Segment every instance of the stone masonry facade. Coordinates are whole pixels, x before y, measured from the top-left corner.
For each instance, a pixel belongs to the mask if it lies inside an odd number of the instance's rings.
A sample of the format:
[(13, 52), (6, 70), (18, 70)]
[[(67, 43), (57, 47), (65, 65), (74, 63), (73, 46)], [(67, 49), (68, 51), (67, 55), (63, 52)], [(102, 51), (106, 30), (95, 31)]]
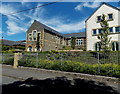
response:
[(66, 46), (66, 41), (64, 35), (63, 35), (52, 29), (46, 26), (35, 20), (31, 26), (28, 30), (26, 34), (26, 51), (32, 51), (34, 52), (38, 50), (36, 47), (37, 37), (39, 33), (39, 45), (40, 43), (39, 47), (40, 45), (39, 51), (48, 51), (61, 49), (65, 44)]

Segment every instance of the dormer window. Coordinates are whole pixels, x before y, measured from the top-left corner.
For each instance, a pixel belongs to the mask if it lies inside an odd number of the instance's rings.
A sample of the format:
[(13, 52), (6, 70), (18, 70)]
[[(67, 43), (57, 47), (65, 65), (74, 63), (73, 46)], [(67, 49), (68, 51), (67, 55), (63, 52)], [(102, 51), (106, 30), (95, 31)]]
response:
[(113, 14), (108, 14), (108, 20), (113, 20)]
[(100, 22), (101, 20), (101, 16), (97, 16), (97, 22)]

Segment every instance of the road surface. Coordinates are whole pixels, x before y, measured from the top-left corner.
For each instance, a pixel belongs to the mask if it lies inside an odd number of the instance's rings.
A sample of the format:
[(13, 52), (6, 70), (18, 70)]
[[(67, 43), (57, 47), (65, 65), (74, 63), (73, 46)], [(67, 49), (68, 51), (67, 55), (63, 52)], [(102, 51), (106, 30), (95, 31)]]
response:
[[(29, 91), (29, 94), (33, 94), (32, 90), (37, 91), (42, 93), (39, 94), (50, 94), (51, 91), (54, 94), (64, 94), (63, 91), (67, 92), (67, 94), (68, 94), (68, 91), (72, 94), (72, 92), (77, 92), (77, 93), (81, 91), (82, 93), (84, 90), (84, 94), (119, 94), (118, 91), (118, 84), (111, 84), (107, 85), (103, 83), (99, 83), (92, 81), (82, 80), (77, 78), (73, 80), (73, 78), (71, 76), (63, 77), (64, 76), (60, 74), (43, 71), (42, 72), (38, 70), (33, 69), (25, 69), (23, 68), (13, 69), (12, 66), (3, 66), (2, 69), (2, 77), (3, 93), (1, 94), (8, 94), (9, 91), (9, 94), (18, 94), (18, 93), (22, 94), (25, 92), (22, 92), (23, 91), (25, 90), (27, 93)], [(27, 91), (27, 90), (29, 86), (30, 89)], [(62, 90), (58, 92), (58, 89)], [(17, 91), (22, 91), (21, 92), (21, 93), (19, 92)], [(14, 92), (11, 90), (15, 90)], [(36, 94), (38, 93), (33, 92)], [(37, 90), (36, 88), (37, 85)], [(38, 88), (39, 86), (39, 90)], [(24, 86), (24, 89), (23, 88)]]

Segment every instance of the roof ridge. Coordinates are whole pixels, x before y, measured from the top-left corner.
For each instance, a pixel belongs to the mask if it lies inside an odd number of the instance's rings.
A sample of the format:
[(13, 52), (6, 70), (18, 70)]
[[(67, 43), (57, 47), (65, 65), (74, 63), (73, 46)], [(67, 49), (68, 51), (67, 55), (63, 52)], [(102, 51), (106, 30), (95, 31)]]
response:
[(76, 34), (83, 33), (85, 32), (80, 32), (76, 33), (72, 33), (64, 34), (65, 35), (72, 34)]
[[(52, 30), (51, 31), (51, 32), (56, 34), (60, 36), (65, 37), (64, 34), (61, 33), (51, 27), (49, 27), (49, 26), (42, 23), (40, 21), (34, 20), (34, 22), (37, 22), (45, 27), (46, 27)], [(53, 31), (54, 31), (55, 32), (53, 32)], [(59, 34), (57, 34), (57, 33), (58, 33)]]

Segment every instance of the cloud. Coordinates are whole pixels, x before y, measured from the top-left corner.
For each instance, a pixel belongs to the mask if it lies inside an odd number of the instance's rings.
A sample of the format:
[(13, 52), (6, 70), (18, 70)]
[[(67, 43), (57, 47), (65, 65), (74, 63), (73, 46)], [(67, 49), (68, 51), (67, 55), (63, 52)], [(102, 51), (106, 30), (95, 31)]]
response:
[(94, 8), (95, 8), (99, 7), (101, 2), (97, 2), (96, 0), (93, 2), (85, 2), (77, 5), (74, 9), (77, 11), (81, 11), (83, 7)]
[(55, 27), (56, 29), (62, 33), (68, 33), (79, 32), (81, 30), (85, 28), (85, 20), (81, 21), (79, 21), (75, 23), (65, 24), (63, 23)]
[[(70, 21), (70, 23), (66, 23), (68, 19), (66, 17), (62, 16), (62, 17), (58, 15), (59, 16), (54, 16), (50, 18), (48, 17), (47, 19), (45, 16), (48, 11), (47, 12), (45, 8), (37, 8), (34, 10), (28, 12), (30, 13), (26, 14), (25, 15), (25, 16), (30, 18), (32, 20), (28, 22), (30, 23), (28, 24), (32, 24), (34, 19), (35, 19), (48, 26), (58, 31), (59, 32), (63, 33), (78, 32), (83, 29), (85, 28), (85, 20), (79, 21), (78, 20), (75, 22)], [(40, 4), (36, 5), (38, 6), (42, 5)]]
[[(7, 21), (5, 22), (7, 26), (6, 25), (7, 29), (6, 35), (7, 33), (7, 35), (11, 35), (19, 33), (26, 31), (26, 27), (24, 26), (26, 26), (24, 22), (21, 20), (25, 19), (23, 18), (24, 16), (20, 14), (8, 15), (5, 14), (13, 13), (17, 11), (19, 10), (17, 10), (12, 6), (8, 4), (3, 4), (0, 10), (0, 12), (1, 14), (6, 15), (7, 19)], [(5, 16), (2, 17), (4, 18)]]
[(74, 8), (77, 12), (78, 11), (82, 10), (82, 5), (80, 4), (78, 5)]
[(27, 30), (22, 26), (19, 25), (21, 24), (19, 24), (13, 20), (11, 19), (10, 18), (7, 22), (6, 20), (7, 26), (8, 31), (7, 34), (10, 35), (16, 34), (22, 32)]
[[(33, 20), (40, 20), (40, 18), (44, 15), (42, 14), (46, 14), (42, 12), (44, 12), (44, 9), (42, 8), (37, 8), (33, 10), (28, 11), (19, 13), (18, 14), (8, 15), (6, 14), (14, 13), (18, 11), (20, 11), (16, 8), (15, 7), (15, 6), (8, 4), (2, 4), (2, 8), (0, 8), (0, 12), (1, 14), (6, 15), (7, 19), (7, 21), (5, 21), (6, 26), (7, 24), (6, 28), (7, 26), (7, 30), (6, 34), (9, 35), (11, 35), (21, 33), (27, 31), (27, 28), (30, 27), (31, 23), (32, 25)], [(38, 3), (37, 6), (41, 6), (43, 4)], [(28, 6), (25, 5), (23, 6), (28, 8)], [(30, 19), (26, 22), (25, 20), (28, 19), (28, 18)], [(23, 7), (22, 5), (21, 7)], [(4, 17), (6, 16), (2, 16)]]
[(3, 3), (0, 9), (0, 13), (4, 15), (9, 14), (7, 13), (12, 13), (16, 11), (16, 9), (11, 7), (10, 5), (3, 5)]
[(3, 33), (1, 27), (0, 28), (0, 34), (2, 34)]
[[(60, 17), (62, 16), (56, 15), (58, 16), (52, 16), (50, 19), (47, 15), (46, 17), (47, 13), (49, 14), (49, 12), (46, 8), (42, 7), (43, 8), (36, 8), (36, 9), (21, 13), (20, 13), (13, 15), (6, 15), (7, 19), (7, 21), (5, 22), (7, 26), (7, 33), (5, 34), (10, 35), (17, 34), (27, 31), (27, 30), (33, 22), (35, 20), (37, 20), (44, 24), (49, 26), (54, 29), (62, 33), (67, 33), (78, 32), (83, 29), (85, 28), (85, 24), (83, 19), (82, 21), (80, 20), (76, 20), (78, 21), (74, 22), (70, 20), (69, 19), (69, 23), (67, 23), (68, 18), (67, 18), (64, 16)], [(4, 4), (3, 6), (2, 4), (2, 9), (0, 9), (0, 13), (4, 15), (10, 13), (14, 13), (12, 12), (20, 11), (18, 9), (14, 8), (16, 6), (9, 5)], [(35, 6), (39, 6), (43, 4), (39, 3)], [(21, 7), (24, 5), (20, 4), (22, 5)], [(27, 21), (24, 20), (28, 19), (27, 20)]]
[(86, 2), (82, 5), (85, 7), (92, 8), (96, 8), (100, 6), (100, 2), (94, 2), (91, 4), (88, 2)]

